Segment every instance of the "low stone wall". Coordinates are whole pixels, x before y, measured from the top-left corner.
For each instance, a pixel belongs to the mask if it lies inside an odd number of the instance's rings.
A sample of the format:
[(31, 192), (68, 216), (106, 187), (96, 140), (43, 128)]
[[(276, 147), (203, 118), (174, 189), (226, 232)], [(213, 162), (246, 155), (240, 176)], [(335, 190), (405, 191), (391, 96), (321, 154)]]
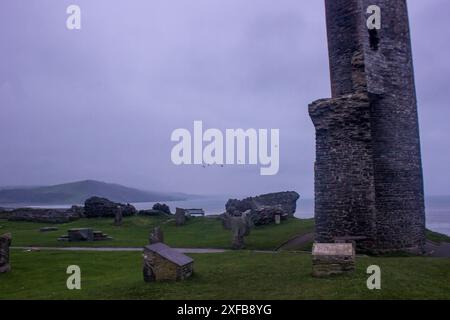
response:
[(349, 243), (331, 243), (327, 244), (321, 243), (315, 243), (313, 247), (312, 257), (313, 261), (313, 277), (325, 277), (347, 273), (352, 273), (355, 269), (355, 250), (353, 244)]
[(49, 223), (53, 224), (60, 223), (65, 223), (73, 221), (81, 218), (82, 216), (80, 213), (71, 209), (47, 209), (25, 208), (21, 208), (8, 211), (4, 211), (0, 213), (0, 218), (6, 219), (9, 221), (24, 221), (28, 222)]

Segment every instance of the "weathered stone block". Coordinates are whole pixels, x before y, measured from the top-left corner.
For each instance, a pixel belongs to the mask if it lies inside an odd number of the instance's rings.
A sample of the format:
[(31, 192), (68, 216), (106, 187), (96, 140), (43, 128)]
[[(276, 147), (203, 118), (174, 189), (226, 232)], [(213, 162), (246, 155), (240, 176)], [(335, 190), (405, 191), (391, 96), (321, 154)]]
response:
[(81, 228), (79, 229), (72, 229), (68, 230), (68, 233), (69, 241), (73, 242), (86, 241), (94, 241), (94, 233), (93, 229), (87, 228)]
[(157, 226), (159, 227), (155, 227), (151, 233), (149, 238), (149, 242), (150, 244), (161, 243), (159, 242), (164, 243), (164, 235), (162, 230), (161, 227)]
[(355, 250), (353, 245), (349, 243), (314, 243), (312, 254), (313, 264), (313, 271), (312, 273), (314, 277), (327, 277), (332, 275), (336, 275), (353, 272), (355, 268)]
[(122, 208), (121, 206), (117, 206), (115, 214), (114, 225), (117, 226), (121, 226), (122, 224), (123, 216), (122, 212)]
[(186, 214), (186, 210), (181, 208), (176, 208), (175, 219), (175, 221), (177, 226), (181, 226), (185, 225), (188, 218), (187, 218)]
[(250, 209), (241, 215), (236, 217), (234, 216), (229, 216), (229, 222), (232, 233), (232, 250), (239, 250), (245, 248), (245, 244), (244, 240), (246, 236), (250, 235), (251, 228), (253, 227), (253, 223), (249, 215), (250, 213)]
[(12, 235), (9, 233), (1, 236), (0, 237), (0, 273), (5, 273), (11, 271), (10, 260), (10, 248), (12, 241)]

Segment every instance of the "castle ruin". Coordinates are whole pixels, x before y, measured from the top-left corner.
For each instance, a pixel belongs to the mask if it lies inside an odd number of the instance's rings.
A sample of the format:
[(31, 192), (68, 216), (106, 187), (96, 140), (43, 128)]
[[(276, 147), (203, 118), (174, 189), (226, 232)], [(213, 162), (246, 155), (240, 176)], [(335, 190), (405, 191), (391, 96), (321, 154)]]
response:
[[(319, 100), (309, 105), (309, 112), (316, 129), (315, 196), (316, 241), (321, 243), (334, 242), (338, 239), (356, 239), (357, 250), (372, 253), (382, 253), (396, 251), (407, 251), (422, 252), (425, 240), (425, 218), (423, 180), (417, 108), (407, 5), (406, 0), (325, 0), (327, 22), (332, 98)], [(366, 22), (368, 18), (367, 7), (377, 5), (381, 10), (381, 29), (369, 29)]]

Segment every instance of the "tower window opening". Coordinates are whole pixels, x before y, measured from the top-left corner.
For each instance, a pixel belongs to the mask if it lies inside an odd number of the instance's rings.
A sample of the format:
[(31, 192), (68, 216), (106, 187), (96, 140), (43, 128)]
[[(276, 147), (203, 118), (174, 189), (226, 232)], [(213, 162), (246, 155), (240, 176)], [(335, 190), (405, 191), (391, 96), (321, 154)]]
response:
[(371, 29), (370, 31), (369, 29), (369, 34), (370, 46), (372, 50), (378, 50), (379, 48), (380, 39), (378, 34), (377, 29)]

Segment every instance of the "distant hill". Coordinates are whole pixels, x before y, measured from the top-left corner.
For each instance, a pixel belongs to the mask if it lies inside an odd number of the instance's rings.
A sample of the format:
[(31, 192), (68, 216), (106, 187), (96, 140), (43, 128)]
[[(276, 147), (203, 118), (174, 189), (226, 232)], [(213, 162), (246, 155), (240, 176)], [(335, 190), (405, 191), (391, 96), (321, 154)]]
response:
[(90, 180), (49, 186), (29, 187), (14, 187), (0, 188), (0, 205), (14, 204), (29, 205), (45, 205), (82, 204), (88, 198), (94, 196), (104, 197), (116, 202), (130, 203), (135, 202), (175, 201), (185, 200), (188, 196), (178, 193), (171, 194), (147, 191), (126, 187), (118, 184), (114, 184)]

